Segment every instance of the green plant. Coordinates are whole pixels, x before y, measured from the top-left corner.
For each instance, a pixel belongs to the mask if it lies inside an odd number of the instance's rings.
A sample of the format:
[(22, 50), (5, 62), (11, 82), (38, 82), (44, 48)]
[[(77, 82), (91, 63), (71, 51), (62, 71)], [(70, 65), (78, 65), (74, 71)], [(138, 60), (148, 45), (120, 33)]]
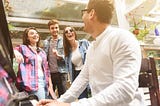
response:
[(136, 35), (136, 38), (139, 40), (143, 40), (144, 37), (148, 34), (149, 34), (149, 29), (147, 28), (142, 28), (144, 29), (140, 29), (138, 35)]
[(131, 29), (130, 31), (134, 34), (135, 34), (136, 38), (139, 40), (143, 40), (146, 35), (149, 34), (150, 31), (154, 29), (155, 29), (156, 24), (155, 26), (155, 24), (149, 25), (145, 24), (147, 23), (141, 20), (141, 19), (136, 23), (134, 19), (133, 18), (134, 24), (134, 25)]

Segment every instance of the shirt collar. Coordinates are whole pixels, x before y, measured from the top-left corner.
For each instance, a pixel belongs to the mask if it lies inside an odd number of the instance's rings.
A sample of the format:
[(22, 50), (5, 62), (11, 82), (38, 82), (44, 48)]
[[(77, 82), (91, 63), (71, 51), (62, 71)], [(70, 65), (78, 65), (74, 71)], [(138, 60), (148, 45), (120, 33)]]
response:
[(108, 26), (101, 34), (96, 37), (95, 41), (93, 41), (93, 46), (95, 47), (99, 46), (98, 45), (104, 37), (105, 35), (106, 37), (106, 34), (110, 28), (112, 26)]
[(62, 37), (59, 35), (58, 34), (57, 39), (53, 39), (51, 36), (51, 40), (56, 41)]

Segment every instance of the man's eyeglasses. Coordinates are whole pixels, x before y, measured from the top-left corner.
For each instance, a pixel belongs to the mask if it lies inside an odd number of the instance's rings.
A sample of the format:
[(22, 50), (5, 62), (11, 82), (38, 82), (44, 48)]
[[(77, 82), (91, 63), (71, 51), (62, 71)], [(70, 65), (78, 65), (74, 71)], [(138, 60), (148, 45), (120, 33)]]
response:
[(85, 9), (81, 10), (81, 12), (82, 17), (85, 11), (90, 11), (90, 9)]
[(72, 29), (68, 29), (70, 30), (66, 30), (65, 33), (65, 34), (71, 32), (75, 31)]

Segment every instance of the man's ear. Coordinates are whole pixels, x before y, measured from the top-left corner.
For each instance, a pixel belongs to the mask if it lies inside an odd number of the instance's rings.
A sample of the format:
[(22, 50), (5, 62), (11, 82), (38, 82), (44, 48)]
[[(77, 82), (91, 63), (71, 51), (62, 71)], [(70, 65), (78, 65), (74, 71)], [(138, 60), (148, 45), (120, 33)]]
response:
[(95, 18), (96, 14), (95, 10), (93, 9), (92, 9), (89, 14), (89, 18), (92, 20)]

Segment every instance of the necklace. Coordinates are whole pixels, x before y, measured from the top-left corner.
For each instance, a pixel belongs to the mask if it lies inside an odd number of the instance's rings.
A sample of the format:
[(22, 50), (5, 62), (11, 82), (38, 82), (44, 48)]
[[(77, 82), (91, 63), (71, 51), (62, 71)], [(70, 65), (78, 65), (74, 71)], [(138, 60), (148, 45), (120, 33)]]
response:
[(37, 49), (37, 48), (38, 47), (29, 45), (30, 48), (34, 51), (38, 50)]

